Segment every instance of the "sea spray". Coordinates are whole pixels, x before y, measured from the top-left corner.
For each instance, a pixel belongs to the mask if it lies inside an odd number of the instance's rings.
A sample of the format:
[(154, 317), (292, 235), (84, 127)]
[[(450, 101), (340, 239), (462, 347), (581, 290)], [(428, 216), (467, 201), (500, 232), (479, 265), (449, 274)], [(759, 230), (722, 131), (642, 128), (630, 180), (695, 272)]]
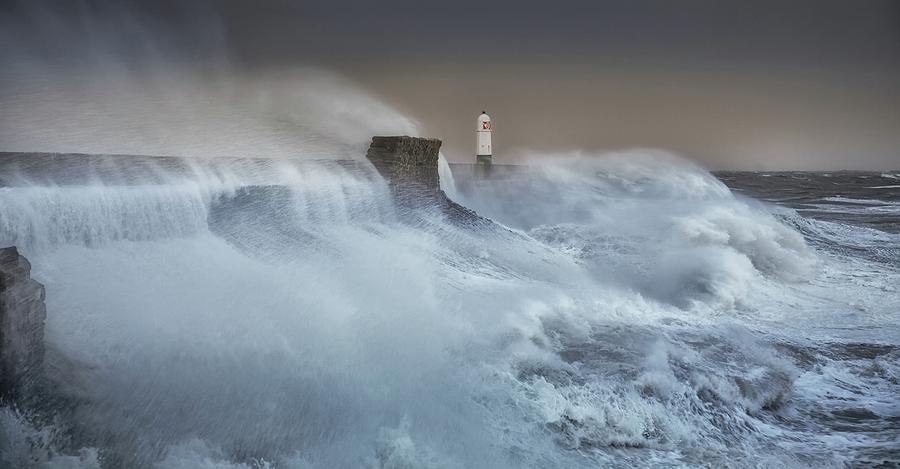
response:
[[(635, 170), (635, 159), (650, 167), (655, 155), (630, 154), (625, 167), (598, 154), (597, 169), (573, 184), (563, 161), (548, 171), (535, 170), (536, 188), (559, 186), (565, 201), (555, 213), (528, 197), (553, 202), (553, 192), (520, 194), (520, 212), (490, 211), (490, 207), (515, 207), (509, 185), (495, 186), (491, 206), (467, 193), (470, 204), (500, 223), (510, 214), (513, 228), (457, 225), (443, 213), (426, 209), (398, 216), (385, 181), (369, 166), (348, 168), (331, 162), (282, 162), (274, 167), (253, 160), (223, 168), (218, 160), (191, 160), (194, 170), (161, 176), (159, 171), (145, 172), (152, 185), (20, 185), (4, 188), (3, 239), (28, 240), (24, 250), (48, 291), (47, 341), (52, 351), (73, 365), (68, 373), (50, 376), (58, 390), (78, 402), (54, 431), (78, 445), (62, 451), (53, 437), (46, 443), (61, 455), (92, 463), (92, 453), (108, 466), (165, 467), (212, 463), (246, 467), (321, 467), (405, 464), (428, 467), (588, 466), (622, 460), (637, 465), (662, 456), (675, 465), (728, 460), (744, 465), (768, 453), (801, 466), (834, 458), (839, 447), (823, 445), (804, 426), (818, 424), (789, 410), (793, 403), (809, 403), (794, 396), (794, 382), (812, 379), (781, 352), (798, 339), (753, 332), (765, 325), (746, 313), (780, 304), (782, 295), (800, 306), (795, 276), (815, 273), (767, 259), (816, 259), (796, 233), (765, 212), (732, 196), (710, 177), (668, 155), (657, 162), (691, 185), (655, 180), (669, 176)], [(22, 442), (28, 426), (9, 419), (3, 430)], [(13, 458), (34, 458), (40, 447), (30, 443)], [(804, 299), (810, 312), (822, 304)], [(803, 425), (783, 426), (785, 417)]]

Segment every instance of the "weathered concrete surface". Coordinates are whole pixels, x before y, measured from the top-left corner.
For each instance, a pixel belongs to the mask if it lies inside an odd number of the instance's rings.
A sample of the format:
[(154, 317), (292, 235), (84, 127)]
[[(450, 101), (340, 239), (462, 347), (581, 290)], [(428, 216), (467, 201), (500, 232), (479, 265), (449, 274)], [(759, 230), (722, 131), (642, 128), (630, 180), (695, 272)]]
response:
[(496, 229), (497, 225), (490, 221), (479, 216), (473, 211), (450, 200), (440, 188), (438, 161), (441, 141), (433, 138), (422, 138), (406, 136), (375, 136), (372, 141), (366, 156), (388, 182), (397, 205), (409, 215), (417, 211), (412, 209), (431, 208), (441, 211), (451, 222), (464, 226), (486, 229)]
[(438, 169), (438, 160), (441, 141), (433, 138), (421, 138), (406, 136), (374, 136), (366, 155), (383, 177), (387, 180), (398, 203), (404, 206), (419, 206), (427, 204), (443, 204), (446, 198), (440, 188)]
[(417, 167), (430, 167), (437, 168), (440, 148), (442, 144), (441, 140), (434, 138), (427, 138), (404, 136), (374, 136), (370, 145), (367, 155), (370, 159), (377, 156), (377, 162), (388, 163), (396, 169), (407, 170)]
[(0, 398), (14, 400), (24, 397), (36, 390), (43, 378), (44, 342), (44, 322), (46, 318), (45, 295), (44, 287), (30, 276), (31, 266), (27, 259), (19, 254), (15, 247), (0, 248)]

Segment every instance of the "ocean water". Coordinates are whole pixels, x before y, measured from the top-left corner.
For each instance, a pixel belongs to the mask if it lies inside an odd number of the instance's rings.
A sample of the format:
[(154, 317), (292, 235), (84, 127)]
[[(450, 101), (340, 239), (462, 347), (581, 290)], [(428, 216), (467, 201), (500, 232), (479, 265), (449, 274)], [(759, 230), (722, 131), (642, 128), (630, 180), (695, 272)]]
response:
[(60, 398), (27, 415), (9, 407), (0, 408), (0, 467), (294, 468), (704, 467), (804, 467), (897, 466), (900, 455), (900, 173), (710, 173), (677, 156), (659, 152), (632, 152), (537, 159), (527, 176), (459, 191), (442, 161), (442, 186), (453, 199), (494, 222), (483, 226), (460, 226), (437, 210), (396, 207), (385, 182), (364, 160), (354, 165), (305, 160), (190, 160), (187, 171), (163, 167), (117, 168), (78, 185), (65, 183), (65, 173), (39, 182), (6, 175), (0, 194), (0, 245), (16, 244), (33, 264), (33, 276), (47, 286), (48, 377)]

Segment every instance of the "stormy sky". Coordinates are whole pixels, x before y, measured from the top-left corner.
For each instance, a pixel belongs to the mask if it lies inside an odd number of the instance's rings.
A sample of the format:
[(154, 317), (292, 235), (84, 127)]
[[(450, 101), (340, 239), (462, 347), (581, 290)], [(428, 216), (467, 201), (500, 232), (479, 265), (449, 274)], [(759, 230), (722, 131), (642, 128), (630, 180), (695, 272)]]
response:
[(109, 2), (3, 2), (0, 7), (10, 49), (9, 30), (35, 29), (27, 54), (76, 62), (86, 50), (112, 48), (129, 55), (156, 54), (155, 68), (204, 65), (233, 73), (272, 72), (310, 66), (336, 71), (419, 122), (424, 134), (443, 138), (445, 155), (457, 162), (473, 158), (475, 120), (482, 109), (494, 117), (495, 161), (513, 161), (523, 153), (599, 152), (636, 147), (660, 148), (679, 153), (714, 169), (900, 169), (900, 2), (892, 0), (738, 1), (713, 0), (522, 1), (378, 1), (225, 0), (200, 2), (153, 1)]

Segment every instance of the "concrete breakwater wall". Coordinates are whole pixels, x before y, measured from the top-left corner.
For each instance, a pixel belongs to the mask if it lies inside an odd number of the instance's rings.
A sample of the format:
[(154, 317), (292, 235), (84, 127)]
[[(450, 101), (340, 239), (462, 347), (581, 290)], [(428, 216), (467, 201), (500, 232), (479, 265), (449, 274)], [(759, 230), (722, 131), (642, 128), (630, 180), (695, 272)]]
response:
[[(270, 169), (275, 172), (280, 164), (289, 163), (295, 165), (333, 164), (352, 169), (358, 169), (366, 164), (363, 160), (346, 159), (324, 160), (256, 158), (240, 157), (192, 157), (103, 154), (20, 152), (0, 152), (0, 188), (31, 185), (52, 186), (70, 186), (98, 184), (129, 185), (165, 184), (181, 176), (215, 176), (219, 171), (233, 174)], [(438, 139), (403, 136), (374, 136), (365, 156), (392, 187), (395, 196), (408, 203), (417, 203), (441, 198), (438, 159), (442, 142)], [(528, 166), (496, 164), (490, 165), (453, 163), (449, 165), (458, 186), (463, 188), (491, 181), (518, 178), (529, 171)]]
[(0, 187), (33, 186), (55, 187), (60, 186), (106, 185), (111, 186), (154, 185), (170, 184), (182, 180), (214, 180), (226, 181), (234, 177), (250, 179), (262, 185), (279, 185), (279, 171), (306, 166), (334, 165), (353, 171), (365, 169), (367, 165), (363, 160), (343, 159), (260, 158), (250, 157), (188, 157), (108, 154), (47, 153), (0, 152)]
[[(285, 161), (251, 158), (190, 158), (155, 156), (0, 152), (0, 189), (27, 186), (129, 185), (167, 184), (181, 176), (215, 176), (217, 169), (240, 175), (243, 170), (273, 169), (271, 173), (263, 170), (261, 178), (265, 180), (266, 174), (277, 174), (278, 166)], [(46, 314), (44, 286), (31, 278), (31, 264), (14, 246), (0, 248), (0, 401), (24, 405), (44, 394), (44, 323)], [(499, 229), (496, 225), (448, 199), (440, 188), (438, 162), (441, 140), (403, 136), (373, 137), (365, 156), (388, 183), (402, 216), (416, 221), (422, 212), (418, 208), (436, 209), (451, 221), (463, 226)], [(334, 164), (357, 170), (372, 170), (364, 160), (329, 160), (327, 164)], [(303, 160), (291, 161), (302, 166)]]
[(439, 139), (402, 136), (375, 136), (372, 140), (366, 155), (382, 176), (388, 181), (393, 195), (399, 205), (407, 207), (428, 204), (443, 203), (445, 198), (440, 189), (438, 166), (439, 151), (442, 143)]
[(453, 176), (456, 194), (466, 196), (475, 193), (486, 186), (495, 186), (506, 181), (514, 181), (526, 178), (533, 168), (525, 165), (499, 164), (481, 164), (453, 163), (448, 166)]
[(458, 225), (488, 229), (497, 229), (498, 225), (479, 216), (473, 211), (450, 200), (440, 187), (439, 166), (439, 151), (442, 142), (438, 139), (403, 136), (375, 136), (372, 141), (366, 155), (382, 176), (387, 180), (396, 203), (402, 210), (428, 207), (439, 210), (452, 222)]
[(519, 178), (525, 175), (530, 171), (530, 167), (525, 165), (503, 164), (481, 164), (459, 163), (451, 163), (449, 166), (454, 177), (457, 182), (485, 181), (514, 179)]

